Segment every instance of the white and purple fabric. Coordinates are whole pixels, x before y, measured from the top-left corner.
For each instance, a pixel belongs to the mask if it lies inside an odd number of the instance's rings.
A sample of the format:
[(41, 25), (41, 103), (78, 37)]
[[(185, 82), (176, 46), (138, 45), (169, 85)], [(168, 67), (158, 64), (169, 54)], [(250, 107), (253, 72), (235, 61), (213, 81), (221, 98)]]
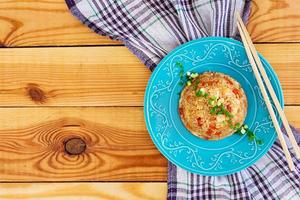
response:
[[(243, 20), (246, 22), (250, 11), (250, 0), (65, 0), (68, 6), (73, 15), (77, 17), (80, 21), (99, 34), (110, 37), (112, 39), (122, 41), (127, 48), (132, 52), (148, 67), (153, 70), (162, 58), (175, 47), (188, 41), (199, 38), (209, 36), (217, 36), (232, 37), (238, 39), (235, 17), (234, 16), (235, 12), (239, 12), (242, 16)], [(190, 173), (170, 163), (168, 171), (168, 199), (172, 200), (199, 199), (242, 200), (246, 199), (265, 200), (300, 200), (300, 162), (296, 159), (294, 153), (292, 156), (297, 169), (297, 172), (290, 172), (280, 145), (277, 140), (270, 151), (255, 164), (240, 172), (227, 176), (215, 177), (203, 176)], [(299, 144), (300, 142), (300, 135), (294, 128), (293, 130)]]

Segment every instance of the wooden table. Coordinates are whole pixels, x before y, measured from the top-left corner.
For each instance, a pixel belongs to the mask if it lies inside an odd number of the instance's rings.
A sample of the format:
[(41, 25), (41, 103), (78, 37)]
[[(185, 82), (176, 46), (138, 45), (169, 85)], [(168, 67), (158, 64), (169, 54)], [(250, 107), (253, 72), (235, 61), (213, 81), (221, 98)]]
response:
[[(137, 58), (119, 43), (97, 35), (84, 26), (69, 13), (63, 0), (36, 0), (28, 1), (13, 0), (0, 2), (0, 43), (3, 48), (0, 49), (0, 199), (95, 199), (166, 199), (167, 161), (155, 148), (147, 132), (143, 117), (143, 95), (150, 73)], [(290, 122), (295, 126), (300, 128), (300, 46), (300, 4), (293, 0), (255, 0), (252, 9), (251, 19), (248, 27), (259, 51), (267, 58), (275, 69), (281, 81), (285, 97), (285, 110)]]

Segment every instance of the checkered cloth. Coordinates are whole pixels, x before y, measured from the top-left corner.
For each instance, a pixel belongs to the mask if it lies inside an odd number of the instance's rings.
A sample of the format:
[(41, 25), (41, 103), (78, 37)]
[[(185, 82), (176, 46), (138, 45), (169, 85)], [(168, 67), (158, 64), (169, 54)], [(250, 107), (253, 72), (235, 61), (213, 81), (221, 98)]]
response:
[[(214, 0), (66, 0), (70, 11), (82, 22), (97, 33), (123, 42), (125, 46), (139, 58), (140, 58), (152, 71), (162, 58), (175, 47), (186, 42), (200, 37), (213, 36), (237, 37), (236, 21), (233, 16), (236, 11), (241, 13), (245, 22), (249, 14), (250, 0)], [(202, 176), (190, 173), (170, 163), (169, 162), (168, 183), (168, 199), (205, 199), (238, 200), (247, 199), (264, 200), (268, 199), (272, 200), (276, 199), (285, 200), (300, 200), (300, 179), (299, 175), (300, 167), (300, 162), (296, 160), (294, 153), (292, 156), (298, 172), (291, 173), (288, 168), (280, 145), (277, 141), (268, 153), (255, 164), (240, 172), (231, 175), (219, 177), (214, 177)], [(297, 134), (297, 141), (300, 142), (300, 137), (293, 128), (294, 133)]]

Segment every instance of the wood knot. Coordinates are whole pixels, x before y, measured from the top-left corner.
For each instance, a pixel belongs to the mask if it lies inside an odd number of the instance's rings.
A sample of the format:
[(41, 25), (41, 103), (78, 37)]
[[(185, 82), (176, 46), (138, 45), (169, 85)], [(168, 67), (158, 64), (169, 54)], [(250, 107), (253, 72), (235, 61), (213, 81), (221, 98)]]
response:
[(77, 155), (81, 154), (85, 151), (86, 147), (86, 143), (80, 138), (71, 138), (64, 142), (64, 147), (66, 152), (71, 155)]
[(35, 102), (40, 103), (44, 103), (46, 101), (46, 97), (45, 93), (42, 89), (41, 90), (37, 84), (35, 84), (29, 83), (27, 87), (27, 92), (30, 98)]

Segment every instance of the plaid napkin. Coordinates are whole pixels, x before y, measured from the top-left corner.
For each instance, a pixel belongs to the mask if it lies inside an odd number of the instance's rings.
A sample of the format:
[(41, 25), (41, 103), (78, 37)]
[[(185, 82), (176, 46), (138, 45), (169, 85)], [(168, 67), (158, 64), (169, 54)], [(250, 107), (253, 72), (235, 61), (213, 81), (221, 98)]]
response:
[[(97, 33), (123, 42), (127, 48), (137, 56), (147, 66), (152, 70), (166, 54), (178, 45), (197, 38), (209, 36), (221, 36), (237, 38), (237, 33), (236, 22), (233, 16), (236, 11), (240, 12), (245, 22), (249, 14), (250, 0), (214, 0), (66, 0), (70, 11), (82, 22)], [(278, 141), (276, 142), (268, 153), (255, 164), (240, 172), (228, 176), (214, 177), (203, 176), (190, 173), (170, 163), (169, 162), (168, 181), (168, 199), (219, 199), (223, 200), (244, 199), (263, 199), (300, 200), (300, 179), (299, 175), (300, 167), (300, 162), (296, 160), (294, 153), (292, 156), (296, 164), (297, 172), (291, 173), (288, 168), (282, 150)], [(295, 129), (293, 129), (294, 133), (298, 135), (297, 141), (300, 142), (300, 138)]]

